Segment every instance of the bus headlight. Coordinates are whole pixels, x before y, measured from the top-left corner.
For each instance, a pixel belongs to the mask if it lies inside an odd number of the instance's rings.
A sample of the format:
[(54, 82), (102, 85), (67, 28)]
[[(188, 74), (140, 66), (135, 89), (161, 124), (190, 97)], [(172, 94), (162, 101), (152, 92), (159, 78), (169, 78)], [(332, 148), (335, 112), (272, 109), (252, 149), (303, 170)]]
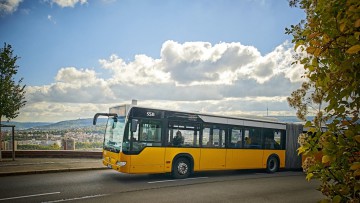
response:
[(127, 162), (125, 161), (120, 161), (116, 162), (116, 165), (121, 166), (119, 167), (125, 166)]

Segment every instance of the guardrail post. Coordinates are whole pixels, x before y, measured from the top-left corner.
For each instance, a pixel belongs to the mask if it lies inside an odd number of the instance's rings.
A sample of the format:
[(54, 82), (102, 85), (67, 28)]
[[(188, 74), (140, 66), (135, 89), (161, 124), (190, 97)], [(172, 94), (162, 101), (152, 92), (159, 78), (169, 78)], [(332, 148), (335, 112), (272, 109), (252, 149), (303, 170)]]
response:
[(14, 131), (15, 126), (12, 126), (12, 160), (15, 161), (15, 129)]

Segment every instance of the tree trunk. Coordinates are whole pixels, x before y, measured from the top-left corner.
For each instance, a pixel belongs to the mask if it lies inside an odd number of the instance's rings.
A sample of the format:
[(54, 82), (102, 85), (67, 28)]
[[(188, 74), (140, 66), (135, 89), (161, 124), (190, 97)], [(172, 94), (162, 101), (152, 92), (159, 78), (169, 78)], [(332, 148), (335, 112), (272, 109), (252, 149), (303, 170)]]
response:
[(2, 115), (0, 115), (0, 163), (2, 160), (2, 138), (1, 123), (1, 119)]

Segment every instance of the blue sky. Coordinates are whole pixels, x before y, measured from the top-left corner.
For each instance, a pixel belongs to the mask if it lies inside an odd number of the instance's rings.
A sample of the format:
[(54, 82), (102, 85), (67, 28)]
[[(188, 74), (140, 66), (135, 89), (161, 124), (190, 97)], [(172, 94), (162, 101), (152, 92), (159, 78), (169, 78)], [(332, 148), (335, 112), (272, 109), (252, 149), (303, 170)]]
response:
[(291, 66), (293, 47), (290, 36), (284, 34), (285, 27), (295, 24), (305, 17), (304, 12), (296, 8), (289, 8), (287, 0), (221, 0), (207, 1), (179, 0), (167, 1), (145, 0), (141, 1), (129, 0), (6, 0), (0, 2), (0, 41), (11, 44), (15, 54), (22, 58), (17, 62), (20, 67), (17, 77), (23, 77), (27, 88), (27, 105), (16, 120), (23, 121), (55, 121), (88, 117), (99, 111), (106, 111), (109, 106), (122, 103), (127, 103), (133, 99), (138, 99), (141, 105), (157, 106), (161, 105), (166, 108), (215, 113), (238, 114), (243, 113), (263, 115), (267, 108), (263, 105), (269, 106), (272, 114), (289, 115), (293, 113), (285, 101), (287, 96), (300, 85), (302, 68)]

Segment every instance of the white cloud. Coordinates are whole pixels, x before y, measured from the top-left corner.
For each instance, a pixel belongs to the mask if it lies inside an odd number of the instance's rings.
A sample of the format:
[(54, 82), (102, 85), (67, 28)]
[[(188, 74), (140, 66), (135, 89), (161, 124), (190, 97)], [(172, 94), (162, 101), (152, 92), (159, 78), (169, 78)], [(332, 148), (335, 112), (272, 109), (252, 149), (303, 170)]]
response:
[(86, 4), (87, 2), (87, 0), (52, 0), (51, 3), (54, 3), (63, 8), (66, 7), (73, 7), (71, 8), (75, 7), (75, 5), (79, 3), (81, 5)]
[(11, 14), (16, 11), (19, 5), (23, 0), (1, 0), (0, 3), (0, 16), (2, 16), (6, 15)]
[(194, 84), (202, 83), (225, 84), (231, 83), (236, 79), (239, 74), (241, 75), (247, 72), (248, 65), (259, 57), (261, 57), (260, 54), (256, 48), (249, 46), (244, 46), (239, 43), (220, 43), (213, 46), (209, 43), (205, 42), (187, 42), (182, 44), (172, 41), (168, 41), (163, 44), (161, 52), (161, 57), (165, 71), (169, 72), (174, 80), (179, 84)]
[(56, 24), (56, 22), (54, 18), (52, 17), (54, 16), (48, 15), (48, 17), (47, 17), (49, 21), (53, 23), (54, 24)]
[[(302, 66), (291, 66), (293, 47), (287, 42), (277, 47), (270, 53), (263, 57), (255, 47), (242, 45), (238, 43), (221, 43), (213, 45), (206, 42), (189, 42), (181, 44), (173, 41), (168, 41), (163, 44), (160, 54), (161, 58), (155, 59), (145, 55), (136, 55), (133, 61), (126, 62), (117, 55), (112, 55), (107, 59), (99, 60), (102, 72), (89, 69), (82, 69), (74, 67), (65, 67), (60, 69), (55, 77), (55, 83), (44, 86), (32, 86), (27, 88), (27, 96), (28, 104), (25, 111), (28, 115), (32, 112), (48, 117), (57, 118), (57, 112), (62, 112), (65, 117), (81, 117), (90, 116), (104, 108), (117, 104), (128, 102), (132, 99), (138, 99), (140, 104), (172, 109), (189, 110), (230, 114), (247, 112), (263, 116), (267, 105), (275, 111), (271, 113), (284, 115), (290, 111), (285, 98), (300, 85), (301, 80), (299, 76), (303, 74)], [(109, 78), (100, 77), (111, 74)], [(88, 108), (83, 114), (81, 111)]]
[(108, 110), (109, 104), (95, 104), (87, 103), (77, 104), (71, 103), (49, 102), (38, 102), (36, 103), (28, 103), (25, 107), (21, 109), (21, 114), (16, 120), (20, 121), (41, 122), (51, 122), (56, 121), (69, 120), (81, 118), (90, 118), (94, 116), (94, 112), (107, 112)]
[(77, 69), (73, 67), (67, 67), (59, 70), (58, 74), (55, 78), (55, 83), (50, 85), (42, 86), (31, 86), (27, 88), (27, 98), (29, 103), (45, 102), (53, 102), (76, 103), (102, 103), (100, 102), (107, 103), (111, 99), (115, 99), (112, 91), (105, 80), (96, 77), (96, 73), (92, 70), (86, 69)]
[(160, 83), (165, 83), (170, 81), (170, 77), (169, 73), (164, 72), (163, 69), (164, 69), (161, 63), (161, 60), (155, 59), (151, 59), (153, 58), (143, 55), (136, 55), (134, 61), (127, 63), (125, 63), (122, 59), (115, 55), (112, 55), (108, 60), (104, 59), (99, 60), (99, 64), (100, 63), (104, 69), (108, 69), (113, 73), (113, 77), (110, 80), (112, 84), (119, 84), (138, 85)]

